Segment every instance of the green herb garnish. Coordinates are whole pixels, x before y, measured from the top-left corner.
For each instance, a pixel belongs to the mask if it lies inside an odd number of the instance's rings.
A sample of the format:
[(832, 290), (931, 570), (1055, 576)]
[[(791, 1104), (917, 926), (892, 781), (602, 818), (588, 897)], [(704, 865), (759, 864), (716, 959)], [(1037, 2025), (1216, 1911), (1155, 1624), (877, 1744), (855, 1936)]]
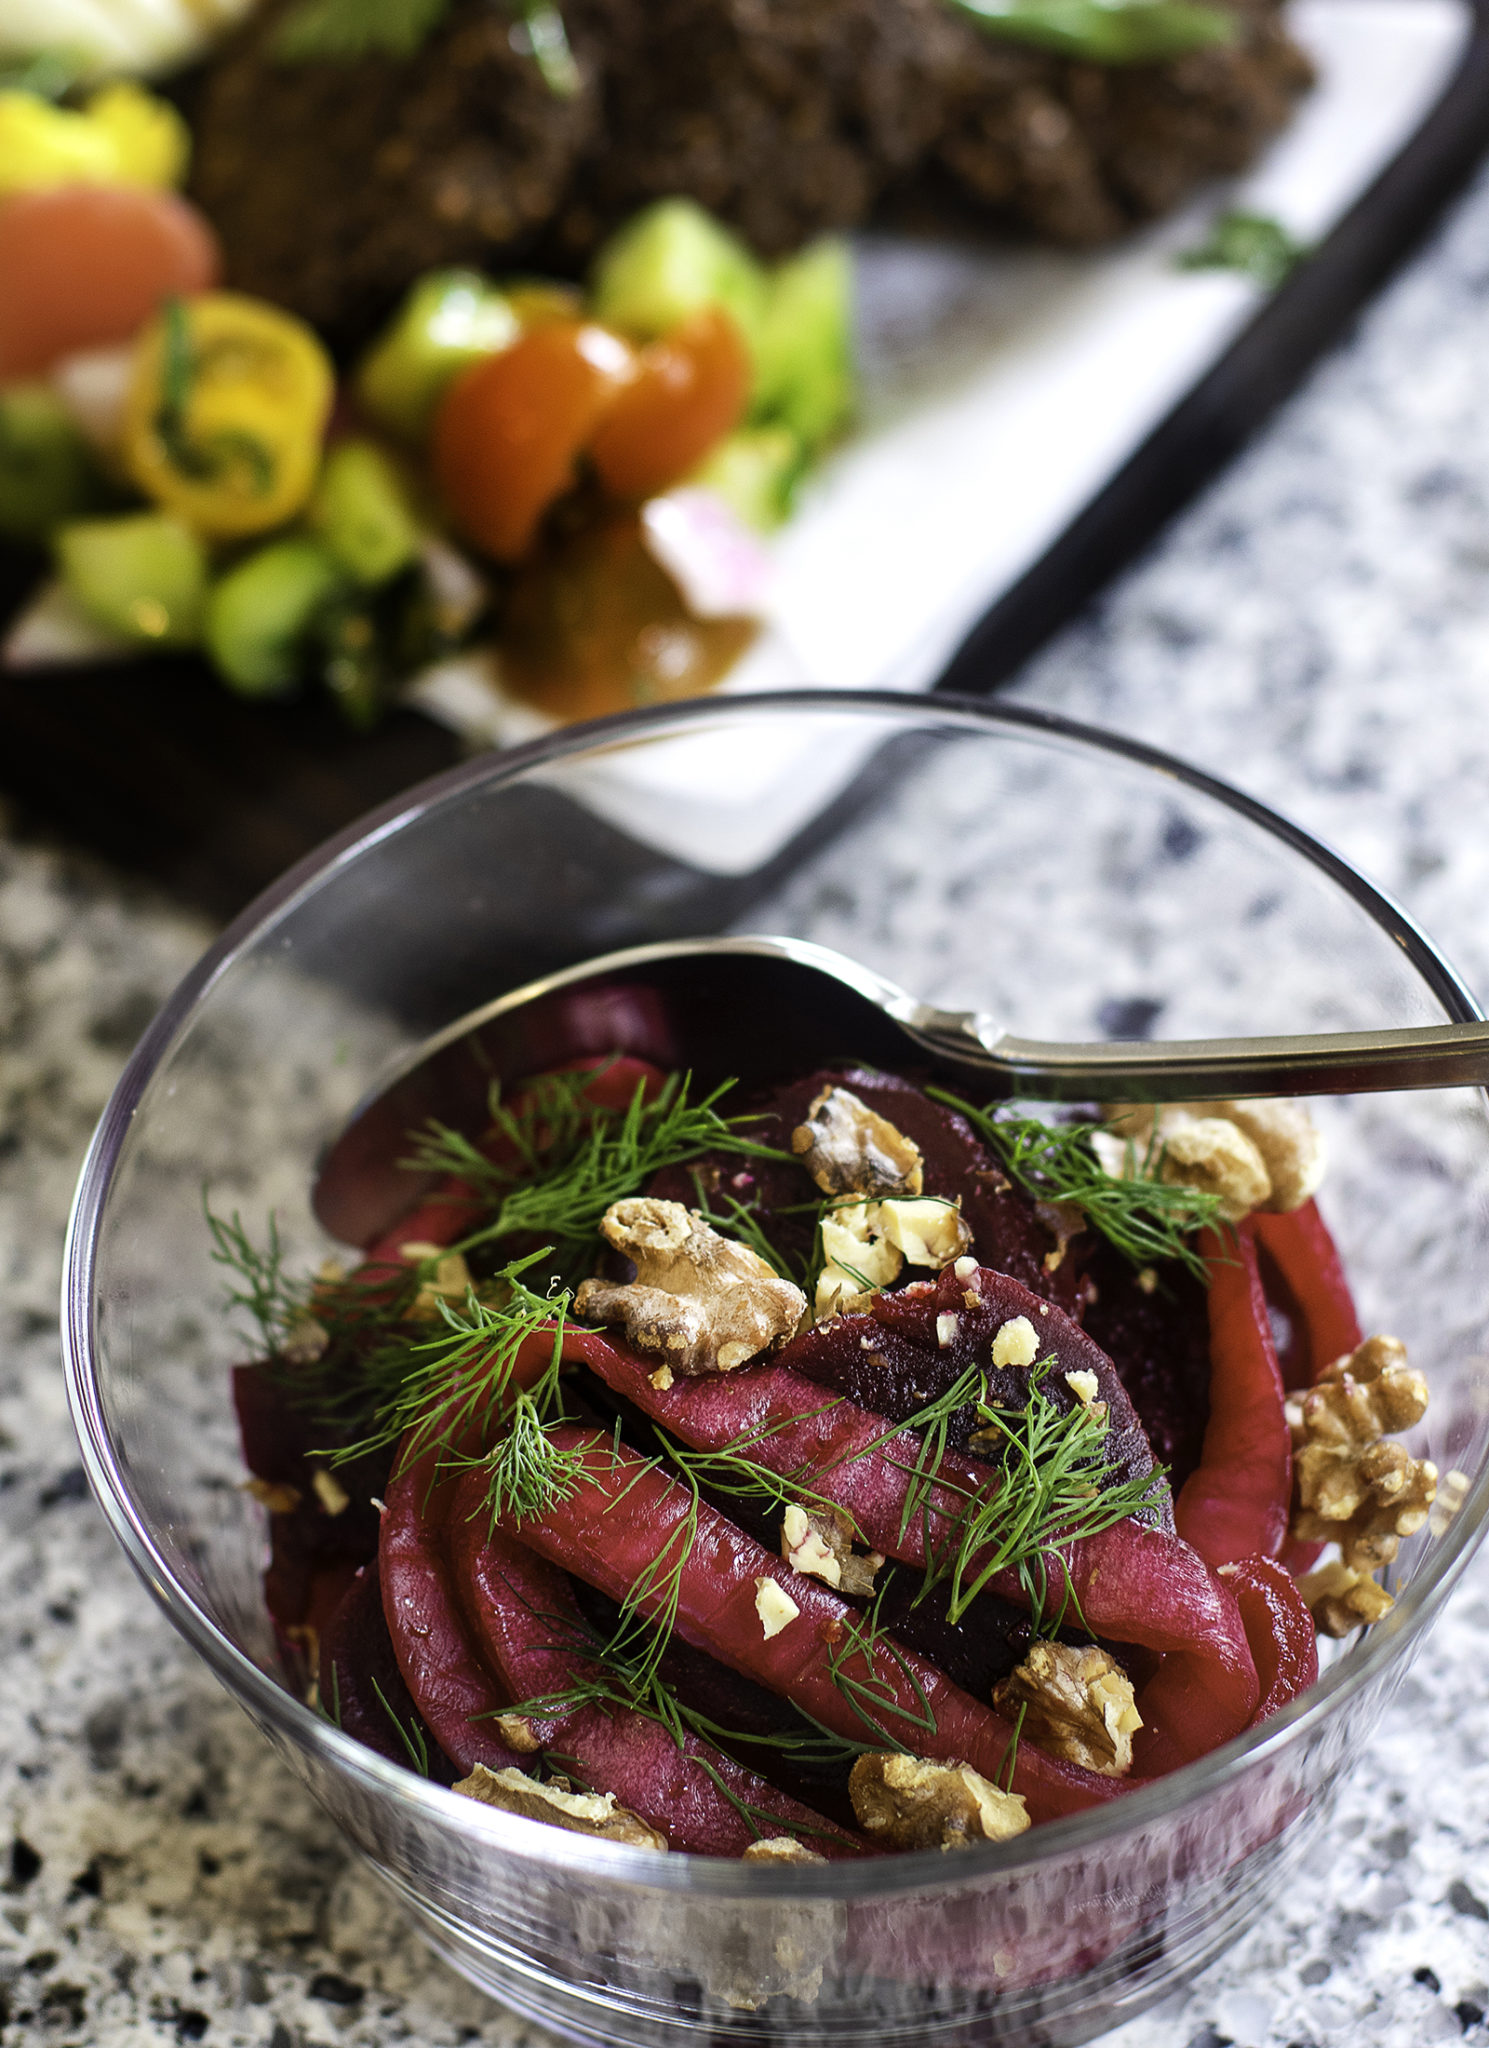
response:
[[(561, 1390), (562, 1342), (570, 1295), (541, 1296), (526, 1287), (519, 1276), (547, 1254), (546, 1249), (505, 1267), (487, 1287), (495, 1300), (469, 1292), (463, 1311), (439, 1303), (445, 1331), (423, 1342), (386, 1348), (369, 1361), (369, 1374), (383, 1383), (372, 1430), (366, 1438), (333, 1454), (332, 1462), (339, 1465), (403, 1442), (398, 1471), (433, 1451), (442, 1469), (479, 1467), (486, 1475), (485, 1503), (491, 1519), (535, 1520), (574, 1492), (583, 1475), (583, 1454), (557, 1446), (549, 1433), (552, 1423), (566, 1419)], [(513, 1384), (521, 1346), (539, 1332), (551, 1335), (551, 1355), (543, 1372), (530, 1388)], [(463, 1439), (497, 1412), (503, 1417), (496, 1437), (478, 1454), (463, 1450)]]
[(273, 42), (273, 53), (280, 62), (349, 61), (375, 54), (406, 58), (415, 54), (448, 13), (449, 0), (304, 0), (285, 18)]
[[(410, 1767), (419, 1775), (427, 1779), (430, 1774), (430, 1760), (427, 1740), (417, 1716), (406, 1726), (396, 1713), (386, 1697), (375, 1675), (371, 1675), (372, 1687), (408, 1758)], [(337, 1725), (340, 1725), (339, 1691), (337, 1705)], [(333, 1664), (333, 1676), (337, 1676), (337, 1667)]]
[(1140, 1268), (1156, 1262), (1177, 1261), (1202, 1282), (1206, 1277), (1205, 1263), (1191, 1241), (1195, 1233), (1222, 1221), (1222, 1197), (1160, 1179), (1162, 1146), (1155, 1143), (1140, 1157), (1133, 1147), (1129, 1172), (1119, 1180), (1106, 1172), (1091, 1146), (1091, 1136), (1107, 1127), (1096, 1123), (1047, 1124), (1033, 1117), (997, 1114), (996, 1103), (981, 1110), (933, 1084), (925, 1092), (965, 1117), (994, 1150), (1012, 1181), (1039, 1202), (1072, 1204), (1129, 1261)]
[[(1104, 1454), (1108, 1426), (1105, 1414), (1081, 1403), (1064, 1412), (1045, 1395), (1042, 1383), (1055, 1361), (1046, 1358), (1031, 1368), (1029, 1395), (1021, 1409), (991, 1404), (984, 1395), (976, 1402), (979, 1422), (1000, 1439), (1001, 1477), (985, 1491), (973, 1494), (945, 1479), (938, 1483), (965, 1494), (965, 1505), (936, 1549), (927, 1543), (928, 1567), (918, 1601), (938, 1582), (948, 1583), (947, 1617), (955, 1626), (999, 1572), (1015, 1571), (1028, 1600), (1036, 1633), (1057, 1630), (1074, 1595), (1060, 1546), (1100, 1533), (1152, 1505), (1155, 1490), (1165, 1483), (1162, 1468), (1126, 1477)], [(1065, 1580), (1060, 1611), (1052, 1618), (1046, 1615), (1051, 1567)]]
[(1186, 270), (1226, 269), (1241, 272), (1266, 289), (1276, 289), (1309, 252), (1275, 218), (1239, 210), (1230, 210), (1218, 215), (1203, 243), (1178, 255), (1176, 267)]
[(223, 430), (200, 442), (191, 437), (187, 414), (192, 388), (200, 369), (192, 341), (186, 305), (178, 298), (171, 298), (163, 307), (163, 349), (161, 369), (161, 398), (154, 417), (154, 429), (171, 464), (182, 477), (197, 482), (212, 482), (234, 465), (245, 473), (252, 495), (266, 496), (274, 484), (274, 458), (264, 444), (243, 430)]
[(1235, 42), (1239, 32), (1238, 20), (1229, 10), (1186, 0), (950, 0), (990, 35), (1032, 45), (1075, 60), (1115, 66), (1166, 61), (1199, 49)]
[[(448, 15), (450, 0), (304, 0), (284, 20), (272, 44), (273, 54), (281, 63), (348, 62), (377, 55), (403, 59), (414, 57)], [(583, 80), (570, 46), (562, 16), (552, 0), (514, 0), (526, 54), (531, 56), (545, 85), (556, 98), (572, 98), (580, 91)]]
[(413, 1169), (457, 1175), (497, 1207), (494, 1219), (451, 1248), (462, 1252), (518, 1234), (547, 1237), (567, 1266), (591, 1255), (602, 1217), (613, 1203), (637, 1192), (655, 1173), (713, 1150), (743, 1157), (787, 1158), (791, 1156), (750, 1139), (737, 1127), (748, 1119), (722, 1118), (715, 1106), (734, 1084), (728, 1081), (694, 1104), (689, 1100), (690, 1076), (670, 1078), (650, 1103), (640, 1082), (625, 1112), (600, 1110), (581, 1102), (593, 1074), (557, 1077), (566, 1087), (544, 1092), (519, 1118), (493, 1104), (497, 1128), (518, 1150), (515, 1166), (498, 1166), (461, 1134), (433, 1121), (421, 1135), (408, 1165)]

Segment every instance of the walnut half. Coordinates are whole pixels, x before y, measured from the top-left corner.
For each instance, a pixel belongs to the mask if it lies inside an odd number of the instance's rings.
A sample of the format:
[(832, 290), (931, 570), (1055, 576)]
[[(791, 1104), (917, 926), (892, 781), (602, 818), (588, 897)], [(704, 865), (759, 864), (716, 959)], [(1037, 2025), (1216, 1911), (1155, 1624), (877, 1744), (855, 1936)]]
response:
[(1130, 1771), (1133, 1759), (1132, 1737), (1142, 1726), (1131, 1680), (1107, 1653), (1098, 1648), (1037, 1641), (1021, 1664), (994, 1689), (994, 1704), (1011, 1717), (1024, 1708), (1023, 1734), (1048, 1753), (1102, 1775), (1121, 1777)]
[(1207, 1101), (1158, 1109), (1147, 1105), (1111, 1105), (1106, 1111), (1111, 1128), (1092, 1139), (1103, 1168), (1116, 1179), (1146, 1170), (1155, 1145), (1161, 1153), (1157, 1171), (1163, 1181), (1219, 1196), (1224, 1220), (1237, 1223), (1254, 1210), (1295, 1210), (1317, 1190), (1326, 1163), (1322, 1141), (1303, 1105), (1291, 1100)]
[(1425, 1412), (1429, 1394), (1424, 1376), (1408, 1365), (1404, 1346), (1394, 1337), (1378, 1335), (1368, 1338), (1351, 1354), (1333, 1363), (1293, 1409), (1295, 1506), (1290, 1533), (1302, 1542), (1338, 1541), (1344, 1565), (1352, 1571), (1370, 1573), (1395, 1559), (1401, 1541), (1425, 1525), (1436, 1494), (1438, 1471), (1430, 1461), (1414, 1459), (1402, 1444), (1386, 1441), (1387, 1435), (1413, 1426)]
[(860, 1556), (853, 1551), (854, 1522), (841, 1508), (825, 1504), (808, 1508), (794, 1502), (785, 1508), (781, 1532), (781, 1556), (793, 1569), (852, 1596), (872, 1597), (876, 1572), (884, 1565), (884, 1555), (873, 1551)]
[(617, 1804), (613, 1794), (575, 1792), (564, 1778), (541, 1783), (511, 1766), (494, 1772), (477, 1762), (469, 1776), (453, 1785), (451, 1790), (497, 1808), (573, 1832), (665, 1853), (669, 1847), (667, 1838), (635, 1814)]
[(829, 1195), (920, 1196), (923, 1184), (922, 1158), (915, 1143), (846, 1088), (831, 1085), (820, 1092), (809, 1107), (806, 1121), (792, 1132), (791, 1145), (823, 1192)]
[(747, 1247), (724, 1237), (681, 1203), (636, 1196), (610, 1205), (599, 1227), (609, 1243), (636, 1262), (636, 1280), (623, 1286), (596, 1278), (583, 1281), (574, 1300), (577, 1315), (608, 1324), (623, 1323), (630, 1343), (638, 1350), (660, 1356), (673, 1373), (688, 1376), (729, 1371), (778, 1346), (794, 1334), (806, 1310), (806, 1296)]
[(1022, 1833), (1030, 1826), (1023, 1796), (1003, 1792), (967, 1764), (927, 1760), (897, 1753), (873, 1752), (859, 1756), (850, 1774), (849, 1793), (859, 1824), (876, 1840), (895, 1850), (962, 1849), (978, 1841), (1003, 1841)]

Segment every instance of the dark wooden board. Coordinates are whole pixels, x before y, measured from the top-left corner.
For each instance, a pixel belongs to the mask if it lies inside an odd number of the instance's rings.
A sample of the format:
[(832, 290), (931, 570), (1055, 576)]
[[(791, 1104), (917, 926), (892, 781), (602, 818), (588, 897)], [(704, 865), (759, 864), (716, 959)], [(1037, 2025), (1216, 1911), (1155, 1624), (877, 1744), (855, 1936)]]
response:
[[(180, 658), (16, 674), (0, 671), (0, 790), (22, 822), (96, 853), (221, 919), (231, 916), (288, 866), (364, 812), (461, 758), (457, 737), (415, 712), (397, 712), (372, 734), (350, 733), (327, 702), (256, 705), (234, 697), (193, 660)], [(1270, 415), (1428, 229), (1489, 148), (1489, 0), (1474, 0), (1476, 27), (1459, 70), (1423, 127), (1321, 246), (1039, 561), (987, 611), (955, 655), (938, 687), (972, 695), (994, 691), (1131, 560)], [(0, 550), (0, 623), (10, 615), (40, 571), (39, 559)]]

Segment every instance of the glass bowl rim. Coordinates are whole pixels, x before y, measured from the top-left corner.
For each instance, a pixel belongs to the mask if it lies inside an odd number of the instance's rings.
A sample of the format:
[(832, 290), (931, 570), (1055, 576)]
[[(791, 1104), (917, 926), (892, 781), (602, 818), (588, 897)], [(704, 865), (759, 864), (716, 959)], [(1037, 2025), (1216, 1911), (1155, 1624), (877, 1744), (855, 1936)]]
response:
[(1094, 1809), (1036, 1826), (1012, 1842), (969, 1847), (949, 1863), (939, 1851), (780, 1869), (682, 1853), (656, 1854), (544, 1826), (454, 1794), (381, 1757), (319, 1716), (249, 1659), (176, 1578), (140, 1513), (113, 1450), (97, 1374), (95, 1288), (99, 1232), (121, 1151), (144, 1091), (178, 1035), (237, 956), (359, 856), (479, 787), (498, 788), (549, 762), (712, 723), (782, 715), (848, 715), (1061, 742), (1074, 751), (1115, 757), (1203, 795), (1280, 842), (1340, 888), (1396, 944), (1452, 1022), (1484, 1021), (1485, 1013), (1463, 979), (1409, 914), (1331, 846), (1253, 796), (1143, 741), (1035, 707), (943, 693), (793, 689), (654, 706), (558, 729), (517, 747), (486, 753), (412, 786), (314, 849), (244, 908), (177, 985), (131, 1055), (99, 1120), (80, 1170), (64, 1252), (60, 1329), (68, 1400), (85, 1470), (96, 1499), (129, 1561), (172, 1623), (259, 1726), (318, 1756), (377, 1798), (411, 1810), (410, 1817), (548, 1869), (628, 1888), (704, 1893), (758, 1905), (781, 1895), (868, 1900), (1018, 1876), (1058, 1857), (1096, 1850), (1208, 1800), (1260, 1763), (1279, 1756), (1344, 1707), (1392, 1663), (1406, 1660), (1444, 1605), (1489, 1525), (1489, 1461), (1426, 1565), (1399, 1597), (1390, 1617), (1280, 1714), (1178, 1770)]

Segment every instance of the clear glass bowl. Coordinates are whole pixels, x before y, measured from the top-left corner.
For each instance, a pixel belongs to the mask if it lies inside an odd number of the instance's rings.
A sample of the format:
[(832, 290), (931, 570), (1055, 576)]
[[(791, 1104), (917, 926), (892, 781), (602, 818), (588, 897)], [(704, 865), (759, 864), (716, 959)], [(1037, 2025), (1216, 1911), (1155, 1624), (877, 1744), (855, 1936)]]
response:
[(226, 1367), (247, 1348), (223, 1310), (224, 1273), (210, 1261), (202, 1188), (259, 1234), (272, 1209), (290, 1260), (307, 1268), (330, 1248), (308, 1207), (319, 1154), (363, 1095), (429, 1033), (530, 976), (630, 942), (732, 928), (787, 932), (836, 944), (934, 1002), (996, 1011), (1031, 1035), (1198, 1035), (1466, 1019), (1482, 1013), (1429, 941), (1343, 862), (1253, 802), (1145, 748), (1027, 711), (873, 696), (803, 693), (646, 711), (480, 761), (422, 787), (306, 862), (244, 914), (185, 981), (139, 1046), (101, 1123), (80, 1180), (65, 1282), (65, 1343), (71, 1398), (90, 1479), (130, 1559), (164, 1609), (452, 1964), (521, 2012), (585, 2042), (1075, 2043), (1144, 2008), (1233, 1940), (1285, 1883), (1481, 1534), (1489, 1507), (1489, 1369), (1483, 1336), (1489, 1257), (1489, 1124), (1478, 1092), (1365, 1098), (1322, 1105), (1334, 1162), (1323, 1200), (1357, 1283), (1364, 1323), (1406, 1336), (1434, 1391), (1415, 1449), (1468, 1479), (1462, 1505), (1405, 1546), (1391, 1616), (1331, 1663), (1318, 1687), (1263, 1729), (1150, 1788), (1000, 1847), (784, 1871), (627, 1849), (505, 1817), (383, 1762), (305, 1707), (282, 1684), (260, 1596), (265, 1524), (242, 1480)]

